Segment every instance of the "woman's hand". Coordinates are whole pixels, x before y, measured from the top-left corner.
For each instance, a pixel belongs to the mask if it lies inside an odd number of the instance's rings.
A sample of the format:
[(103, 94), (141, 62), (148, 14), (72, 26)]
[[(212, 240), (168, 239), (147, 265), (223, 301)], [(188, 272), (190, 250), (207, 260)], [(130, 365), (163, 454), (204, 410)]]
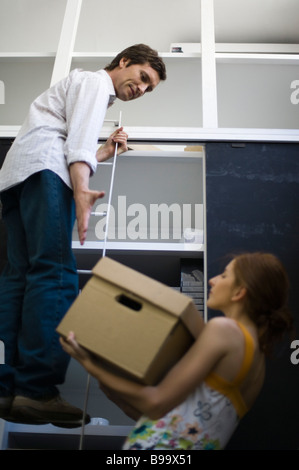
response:
[(67, 337), (68, 338), (64, 338), (60, 337), (60, 342), (65, 352), (67, 353), (83, 365), (85, 365), (85, 363), (92, 362), (92, 358), (90, 354), (83, 348), (78, 344), (75, 338), (75, 334), (72, 332), (70, 332)]
[[(76, 360), (85, 368), (87, 372), (94, 376), (98, 381), (100, 389), (104, 392), (108, 399), (115, 403), (118, 406), (131, 418), (136, 420), (140, 417), (141, 413), (132, 405), (123, 400), (120, 394), (116, 392), (107, 385), (101, 384), (101, 378), (105, 376), (103, 374), (104, 370), (100, 367), (99, 363), (95, 363), (91, 354), (79, 345), (76, 340), (74, 333), (70, 332), (66, 339), (60, 337), (60, 342), (64, 351), (74, 358)], [(104, 374), (109, 377), (113, 376), (109, 373)], [(117, 377), (114, 378), (117, 380)]]

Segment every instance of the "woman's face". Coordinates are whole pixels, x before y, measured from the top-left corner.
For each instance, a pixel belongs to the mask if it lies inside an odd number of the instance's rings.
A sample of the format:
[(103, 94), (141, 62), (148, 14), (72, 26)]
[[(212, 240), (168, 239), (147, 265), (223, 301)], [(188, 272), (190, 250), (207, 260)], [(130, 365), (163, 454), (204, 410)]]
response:
[(208, 307), (215, 310), (220, 310), (224, 312), (226, 308), (230, 306), (232, 302), (232, 298), (236, 290), (236, 283), (234, 271), (234, 260), (228, 264), (223, 272), (209, 280), (210, 289), (207, 304)]

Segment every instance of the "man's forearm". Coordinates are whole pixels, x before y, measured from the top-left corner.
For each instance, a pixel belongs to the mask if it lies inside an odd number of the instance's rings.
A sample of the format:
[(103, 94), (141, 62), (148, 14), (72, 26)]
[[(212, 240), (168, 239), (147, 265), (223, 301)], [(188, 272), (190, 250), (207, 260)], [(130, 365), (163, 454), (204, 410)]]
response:
[(70, 175), (73, 188), (75, 204), (76, 206), (76, 213), (78, 232), (80, 243), (83, 244), (86, 238), (91, 210), (94, 204), (98, 198), (101, 198), (106, 194), (102, 191), (89, 190), (89, 180), (91, 172), (89, 165), (83, 162), (77, 162), (70, 165)]
[(83, 162), (78, 162), (71, 164), (69, 168), (72, 185), (74, 193), (74, 197), (75, 197), (77, 192), (80, 191), (84, 191), (88, 189), (89, 187), (89, 180), (91, 171), (89, 165)]

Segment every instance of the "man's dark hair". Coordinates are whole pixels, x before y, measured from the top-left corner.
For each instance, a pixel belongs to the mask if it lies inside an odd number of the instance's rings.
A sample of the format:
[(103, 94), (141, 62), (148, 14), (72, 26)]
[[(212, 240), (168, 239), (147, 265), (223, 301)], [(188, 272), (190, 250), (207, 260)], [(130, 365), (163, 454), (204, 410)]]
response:
[(110, 71), (114, 69), (118, 66), (121, 59), (125, 58), (129, 60), (127, 67), (131, 65), (138, 64), (143, 64), (147, 63), (158, 73), (160, 80), (166, 80), (166, 68), (163, 60), (159, 57), (158, 52), (154, 50), (148, 46), (143, 44), (137, 44), (132, 46), (125, 49), (116, 56), (112, 61), (112, 62), (105, 67), (105, 70)]

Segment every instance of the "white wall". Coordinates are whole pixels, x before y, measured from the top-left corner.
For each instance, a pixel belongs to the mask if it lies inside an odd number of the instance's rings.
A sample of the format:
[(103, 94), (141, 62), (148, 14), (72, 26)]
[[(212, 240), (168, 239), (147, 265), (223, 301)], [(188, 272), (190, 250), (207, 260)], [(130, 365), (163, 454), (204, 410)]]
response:
[[(83, 0), (78, 32), (75, 48), (78, 51), (101, 51), (106, 50), (115, 51), (134, 42), (146, 42), (161, 51), (168, 51), (170, 42), (200, 42), (200, 0), (153, 0), (149, 3), (143, 0), (112, 1), (108, 0)], [(298, 15), (298, 0), (214, 0), (215, 10), (215, 30), (217, 42), (288, 43), (299, 43)], [(0, 51), (46, 51), (55, 50), (57, 46), (66, 0), (0, 0)]]
[(290, 86), (296, 78), (299, 79), (299, 63), (295, 65), (265, 64), (267, 63), (253, 64), (246, 64), (217, 64), (218, 106), (219, 127), (246, 128), (273, 128), (298, 129), (299, 125), (299, 105), (291, 101), (291, 96), (294, 91)]
[(0, 51), (23, 52), (56, 51), (63, 19), (64, 12), (66, 4), (66, 0), (1, 0), (0, 5)]
[(114, 1), (108, 0), (83, 0), (81, 17), (79, 22), (77, 38), (75, 45), (76, 51), (118, 51), (133, 44), (143, 42), (160, 51), (168, 52), (172, 42), (200, 42), (200, 0), (153, 0), (149, 1), (139, 0)]
[(298, 44), (299, 31), (298, 27), (299, 15), (299, 9), (298, 0), (214, 0), (215, 16), (215, 28), (216, 42), (221, 42), (228, 43), (232, 42), (247, 43), (281, 43)]

